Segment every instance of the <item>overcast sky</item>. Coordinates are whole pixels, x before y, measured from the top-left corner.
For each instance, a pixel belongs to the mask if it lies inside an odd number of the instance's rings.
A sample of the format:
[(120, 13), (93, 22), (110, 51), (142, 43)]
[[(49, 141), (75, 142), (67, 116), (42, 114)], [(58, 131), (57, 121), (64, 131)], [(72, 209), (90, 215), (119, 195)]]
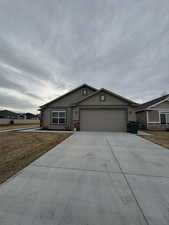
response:
[(159, 96), (165, 92), (169, 93), (169, 0), (124, 0), (47, 0), (0, 0), (0, 109), (6, 108), (17, 111), (28, 111), (35, 112), (38, 106), (50, 100), (83, 83), (87, 83), (98, 88), (104, 87), (123, 96), (138, 102), (143, 102)]

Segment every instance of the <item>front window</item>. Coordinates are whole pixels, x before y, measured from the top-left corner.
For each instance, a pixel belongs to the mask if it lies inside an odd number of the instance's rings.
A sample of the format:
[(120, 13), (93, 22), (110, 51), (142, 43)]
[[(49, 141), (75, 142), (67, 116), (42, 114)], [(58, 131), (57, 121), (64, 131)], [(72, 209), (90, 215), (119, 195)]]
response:
[(169, 124), (169, 112), (163, 112), (165, 113), (160, 113), (161, 124)]
[(52, 114), (52, 123), (55, 124), (65, 124), (66, 120), (66, 111), (53, 111)]

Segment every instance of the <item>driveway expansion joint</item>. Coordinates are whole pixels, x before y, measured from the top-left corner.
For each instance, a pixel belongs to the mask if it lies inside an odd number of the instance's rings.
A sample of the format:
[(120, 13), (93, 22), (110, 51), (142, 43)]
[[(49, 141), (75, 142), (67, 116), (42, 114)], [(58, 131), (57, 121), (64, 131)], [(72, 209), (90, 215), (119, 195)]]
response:
[(108, 173), (117, 174), (121, 174), (121, 172), (117, 172), (108, 170), (109, 171), (105, 170), (107, 171), (103, 170), (99, 170), (85, 169), (77, 168), (63, 167), (52, 166), (40, 165), (34, 164), (30, 166), (39, 167), (50, 168), (55, 169), (59, 169), (70, 170), (79, 171), (90, 172), (105, 173), (110, 172)]
[(119, 171), (103, 170), (99, 170), (85, 169), (77, 168), (65, 167), (57, 166), (53, 166), (41, 165), (33, 164), (30, 166), (37, 167), (47, 168), (58, 169), (69, 170), (80, 171), (89, 172), (104, 173), (120, 174), (124, 175), (122, 174), (125, 174), (126, 175), (137, 176), (157, 178), (162, 178), (169, 179), (169, 177), (168, 176), (152, 175), (148, 174), (134, 173), (124, 172), (123, 170), (123, 173), (121, 171), (117, 172)]

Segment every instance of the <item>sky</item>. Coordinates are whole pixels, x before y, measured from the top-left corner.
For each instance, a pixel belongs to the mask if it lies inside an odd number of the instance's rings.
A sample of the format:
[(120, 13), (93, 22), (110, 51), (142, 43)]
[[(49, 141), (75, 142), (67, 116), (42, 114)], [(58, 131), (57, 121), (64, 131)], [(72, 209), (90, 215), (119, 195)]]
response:
[(0, 109), (7, 109), (19, 112), (37, 112), (39, 106), (51, 100), (84, 83), (86, 83), (97, 88), (105, 88), (132, 100), (141, 103), (160, 96), (165, 93), (169, 93), (169, 0), (127, 0), (123, 1), (115, 0), (12, 0), (0, 0)]

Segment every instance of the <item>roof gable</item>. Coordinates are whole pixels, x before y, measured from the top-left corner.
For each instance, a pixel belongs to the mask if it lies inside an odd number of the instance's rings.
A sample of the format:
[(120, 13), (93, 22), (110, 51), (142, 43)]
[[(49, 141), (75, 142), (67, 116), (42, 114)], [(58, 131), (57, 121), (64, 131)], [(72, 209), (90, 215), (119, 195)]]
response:
[[(103, 88), (90, 95), (80, 101), (77, 102), (73, 105), (89, 104), (94, 103), (92, 104), (96, 104), (96, 100), (96, 96), (99, 95), (99, 96), (103, 94), (103, 93), (110, 97), (106, 99), (105, 100), (104, 102), (99, 101), (98, 103), (97, 101), (97, 103), (102, 104), (100, 103), (105, 104), (111, 104), (118, 105), (129, 104), (135, 106), (139, 105), (138, 104), (132, 101), (121, 96), (110, 91)], [(97, 98), (98, 100), (100, 99), (98, 98)], [(106, 98), (106, 95), (105, 97)]]
[(17, 116), (19, 114), (8, 110), (0, 110), (0, 115), (11, 116), (12, 115), (13, 116)]
[(144, 103), (142, 104), (138, 107), (137, 106), (137, 111), (140, 111), (145, 110), (149, 108), (154, 107), (167, 100), (168, 98), (169, 100), (169, 94), (162, 96), (152, 100)]
[[(66, 104), (70, 105), (75, 101), (73, 101), (74, 100), (76, 101), (80, 99), (81, 100), (81, 97), (84, 98), (84, 96), (78, 96), (79, 93), (80, 93), (80, 90), (82, 90), (83, 88), (87, 88), (88, 90), (90, 90), (89, 93), (90, 94), (97, 91), (98, 90), (95, 88), (86, 84), (84, 84), (66, 93), (64, 95), (58, 97), (58, 98), (56, 98), (53, 100), (41, 106), (40, 106), (40, 108), (45, 108), (45, 107), (48, 107), (49, 105), (53, 105), (54, 103), (61, 102), (61, 104), (63, 103), (61, 101), (64, 101), (64, 99), (66, 99), (67, 98), (68, 99), (67, 102), (70, 102)], [(73, 95), (75, 95), (75, 93), (77, 92), (77, 96), (75, 98), (72, 98), (72, 100), (73, 102), (71, 102), (71, 97), (73, 97)], [(64, 102), (63, 104), (65, 104)], [(79, 92), (79, 93), (78, 92)]]
[(153, 107), (151, 108), (158, 108), (161, 109), (159, 108), (164, 109), (168, 109), (169, 111), (169, 100), (166, 100)]

